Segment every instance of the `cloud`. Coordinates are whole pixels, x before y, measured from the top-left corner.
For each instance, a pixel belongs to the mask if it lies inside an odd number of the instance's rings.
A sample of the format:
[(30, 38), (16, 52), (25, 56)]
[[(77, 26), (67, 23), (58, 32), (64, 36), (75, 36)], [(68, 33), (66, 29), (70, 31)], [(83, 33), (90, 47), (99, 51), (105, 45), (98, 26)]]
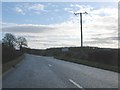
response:
[[(10, 32), (16, 35), (18, 35), (26, 37), (28, 41), (29, 47), (36, 48), (47, 48), (54, 47), (73, 46), (80, 46), (80, 34), (79, 17), (74, 15), (73, 16), (73, 12), (87, 11), (90, 14), (86, 15), (83, 15), (83, 36), (84, 46), (89, 46), (104, 47), (117, 48), (118, 46), (118, 39), (119, 41), (118, 34), (118, 13), (117, 8), (100, 8), (96, 9), (88, 5), (86, 6), (81, 6), (77, 4), (76, 5), (72, 4), (71, 7), (77, 7), (75, 8), (65, 8), (64, 10), (72, 14), (68, 21), (66, 21), (62, 23), (46, 25), (28, 24), (14, 24), (10, 27), (8, 27), (10, 24), (10, 22), (6, 28), (7, 23), (4, 23), (4, 27), (2, 28), (3, 32)], [(34, 8), (35, 11), (40, 11), (45, 9), (40, 9), (44, 7), (38, 5), (39, 7), (39, 9), (37, 8), (37, 4)], [(28, 9), (31, 10), (33, 10), (33, 6), (32, 9)], [(38, 9), (35, 9), (36, 8)]]
[[(79, 23), (76, 24), (71, 21), (67, 21), (69, 22), (60, 23), (60, 24), (43, 25), (27, 24), (23, 24), (10, 27), (5, 27), (3, 28), (3, 32), (10, 32), (18, 36), (22, 36), (26, 37), (28, 41), (29, 47), (36, 48), (48, 48), (53, 47), (70, 46), (80, 46), (80, 36)], [(113, 33), (117, 30), (113, 28), (111, 28), (108, 26), (103, 27), (105, 25), (98, 27), (97, 27), (94, 25), (100, 26), (96, 24), (98, 23), (91, 23), (91, 25), (86, 26), (86, 28), (84, 24), (83, 30), (84, 40), (84, 45), (87, 46), (92, 46), (109, 47), (116, 47), (117, 40), (117, 33)], [(101, 28), (102, 27), (102, 30)]]
[(15, 7), (16, 12), (21, 13), (23, 15), (25, 15), (25, 13), (21, 8), (17, 7)]
[(33, 6), (29, 7), (29, 10), (34, 10), (39, 11), (44, 10), (44, 5), (40, 4), (34, 4)]
[(16, 23), (12, 23), (0, 22), (0, 24), (2, 27), (2, 28), (15, 26), (18, 25)]
[(15, 11), (22, 14), (23, 15), (27, 14), (25, 13), (30, 13), (32, 10), (32, 13), (40, 14), (41, 12), (46, 11), (45, 8), (45, 6), (41, 4), (37, 3), (39, 4), (33, 4), (27, 3), (23, 3), (21, 4), (17, 4), (14, 9)]
[(34, 33), (45, 32), (47, 29), (47, 33), (50, 29), (51, 30), (55, 29), (49, 26), (42, 25), (38, 25), (26, 24), (25, 24), (20, 24), (22, 25), (18, 25), (9, 27), (5, 27), (3, 28), (3, 32), (7, 32), (16, 33), (29, 33), (27, 32), (31, 33)]
[(93, 15), (99, 15), (103, 16), (106, 15), (117, 16), (118, 14), (118, 9), (113, 7), (105, 7), (97, 8), (97, 9), (89, 5), (84, 5), (74, 4), (70, 4), (70, 7), (65, 8), (64, 10), (71, 13), (75, 12), (73, 13), (77, 12), (75, 13), (86, 12), (84, 11), (88, 12), (88, 14), (92, 16)]
[(86, 12), (84, 11), (91, 12), (89, 11), (94, 10), (92, 9), (94, 8), (89, 5), (84, 5), (74, 4), (70, 4), (70, 7), (65, 8), (64, 10), (70, 12), (71, 13), (75, 12), (73, 13), (77, 12), (76, 13), (82, 12)]
[[(30, 47), (36, 47), (36, 46), (40, 48), (44, 46), (44, 48), (53, 47), (68, 46), (76, 46), (80, 44), (78, 44), (79, 42), (79, 29), (77, 32), (77, 28), (73, 26), (66, 25), (66, 23), (64, 23), (60, 25), (59, 24), (53, 25), (32, 25), (34, 24), (29, 25), (25, 24), (26, 25), (18, 25), (13, 27), (7, 28), (9, 27), (5, 27), (1, 30), (3, 30), (3, 32), (9, 32), (14, 34), (18, 36), (23, 36), (27, 38), (28, 42)], [(33, 45), (33, 41), (34, 43), (36, 45)]]

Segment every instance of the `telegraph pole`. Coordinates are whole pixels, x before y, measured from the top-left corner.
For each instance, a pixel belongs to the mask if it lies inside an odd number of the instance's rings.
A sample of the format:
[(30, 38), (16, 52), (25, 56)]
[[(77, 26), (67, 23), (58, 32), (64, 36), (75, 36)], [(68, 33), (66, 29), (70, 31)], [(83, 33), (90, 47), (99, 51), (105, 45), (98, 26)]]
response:
[(81, 47), (83, 47), (83, 39), (82, 26), (82, 14), (89, 14), (86, 12), (82, 13), (74, 13), (75, 15), (79, 15), (80, 17), (80, 25), (81, 27), (80, 26), (81, 36)]

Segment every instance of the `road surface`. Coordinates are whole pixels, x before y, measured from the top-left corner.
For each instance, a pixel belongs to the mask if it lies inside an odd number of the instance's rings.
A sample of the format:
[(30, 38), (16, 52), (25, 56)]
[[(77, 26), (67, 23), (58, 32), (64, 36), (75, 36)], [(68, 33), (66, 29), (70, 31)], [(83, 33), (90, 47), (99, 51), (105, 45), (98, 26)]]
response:
[(26, 55), (23, 61), (14, 69), (8, 73), (3, 76), (3, 88), (83, 88), (81, 89), (88, 88), (118, 88), (118, 73), (117, 73), (110, 71), (100, 69), (87, 66), (73, 63), (60, 60), (56, 59), (52, 57), (47, 57), (32, 55), (26, 54)]

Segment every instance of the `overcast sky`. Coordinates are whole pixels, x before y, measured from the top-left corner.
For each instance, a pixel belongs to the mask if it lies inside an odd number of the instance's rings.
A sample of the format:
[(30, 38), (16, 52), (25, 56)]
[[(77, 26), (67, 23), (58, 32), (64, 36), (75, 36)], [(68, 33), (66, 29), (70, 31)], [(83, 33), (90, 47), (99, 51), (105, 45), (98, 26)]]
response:
[(22, 36), (26, 38), (28, 42), (28, 46), (31, 48), (36, 48), (43, 49), (53, 47), (61, 47), (68, 46), (66, 47), (75, 46), (79, 46), (81, 45), (80, 40), (80, 35), (79, 16), (76, 16), (72, 13), (77, 12), (82, 12), (86, 11), (89, 13), (86, 15), (83, 14), (83, 36), (84, 46), (92, 46), (108, 48), (117, 48), (118, 46), (118, 3), (112, 2), (111, 3), (105, 2), (82, 2), (76, 3), (64, 2), (58, 3), (60, 2), (53, 2), (49, 3), (45, 2), (37, 3), (31, 2), (27, 3), (16, 2), (18, 3), (12, 2), (6, 2), (2, 3), (2, 20), (2, 30), (3, 36), (5, 32), (9, 32), (17, 36)]

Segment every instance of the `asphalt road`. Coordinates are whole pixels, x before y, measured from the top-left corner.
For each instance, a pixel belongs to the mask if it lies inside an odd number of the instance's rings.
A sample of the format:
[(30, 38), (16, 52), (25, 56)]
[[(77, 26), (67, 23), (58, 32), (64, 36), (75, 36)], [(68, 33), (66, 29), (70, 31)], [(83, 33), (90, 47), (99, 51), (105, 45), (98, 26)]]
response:
[(110, 71), (100, 69), (87, 66), (73, 63), (55, 59), (52, 57), (48, 57), (38, 56), (26, 54), (25, 58), (24, 59), (19, 65), (9, 72), (3, 76), (3, 83), (2, 81), (3, 88), (83, 88), (81, 89), (88, 88), (118, 88), (118, 73), (117, 73)]

